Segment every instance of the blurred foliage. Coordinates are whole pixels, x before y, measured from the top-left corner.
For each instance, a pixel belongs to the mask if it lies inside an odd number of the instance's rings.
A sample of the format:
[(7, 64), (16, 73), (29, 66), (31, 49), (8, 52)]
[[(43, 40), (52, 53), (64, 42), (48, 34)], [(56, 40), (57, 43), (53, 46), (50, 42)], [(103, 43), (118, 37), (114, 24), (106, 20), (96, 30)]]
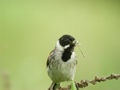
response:
[[(77, 40), (81, 42), (81, 46), (83, 50), (86, 54), (86, 58), (83, 58), (78, 48), (76, 48), (77, 56), (78, 60), (77, 71), (75, 79), (76, 81), (80, 81), (82, 79), (91, 79), (96, 75), (100, 76), (104, 76), (108, 75), (112, 73), (120, 73), (120, 40), (119, 42), (120, 36), (120, 5), (119, 1), (102, 1), (98, 0), (94, 1), (94, 0), (88, 1), (76, 0), (74, 1), (70, 0), (58, 1), (23, 0), (25, 1), (15, 0), (17, 1), (9, 0), (4, 0), (6, 1), (1, 0), (0, 3), (0, 69), (8, 72), (10, 76), (10, 80), (11, 90), (47, 90), (51, 82), (47, 74), (46, 64), (46, 60), (49, 53), (54, 47), (57, 39), (64, 34), (69, 34), (74, 36)], [(94, 86), (89, 86), (83, 90), (120, 90), (120, 80), (117, 81), (113, 80), (107, 82), (98, 84)], [(0, 90), (3, 90), (3, 85), (2, 80), (3, 82), (2, 76), (0, 76)]]

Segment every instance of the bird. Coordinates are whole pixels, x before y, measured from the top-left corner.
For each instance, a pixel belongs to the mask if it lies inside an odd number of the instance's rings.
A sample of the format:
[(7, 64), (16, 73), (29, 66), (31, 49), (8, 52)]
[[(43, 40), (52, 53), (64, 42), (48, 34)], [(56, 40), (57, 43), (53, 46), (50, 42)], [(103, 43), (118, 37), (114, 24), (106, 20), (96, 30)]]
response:
[(61, 36), (57, 41), (55, 47), (55, 49), (51, 51), (47, 59), (47, 63), (46, 63), (48, 75), (52, 81), (52, 83), (48, 90), (56, 90), (59, 86), (60, 88), (60, 83), (62, 82), (69, 81), (73, 81), (74, 79), (74, 78), (76, 71), (77, 60), (76, 59), (76, 53), (74, 51), (75, 46), (79, 44), (79, 43), (73, 36), (69, 35), (66, 34), (66, 35)]

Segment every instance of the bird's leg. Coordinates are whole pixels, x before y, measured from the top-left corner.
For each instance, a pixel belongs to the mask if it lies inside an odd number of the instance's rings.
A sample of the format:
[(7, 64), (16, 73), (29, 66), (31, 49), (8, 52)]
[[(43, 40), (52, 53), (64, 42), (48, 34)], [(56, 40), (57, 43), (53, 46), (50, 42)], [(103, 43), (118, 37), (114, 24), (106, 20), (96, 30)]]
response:
[(53, 88), (55, 84), (53, 81), (48, 90), (53, 90)]
[(55, 90), (60, 87), (60, 83), (55, 83), (53, 82), (49, 88), (48, 90)]
[(58, 90), (56, 89), (60, 88), (60, 83), (55, 83), (53, 87), (53, 90)]

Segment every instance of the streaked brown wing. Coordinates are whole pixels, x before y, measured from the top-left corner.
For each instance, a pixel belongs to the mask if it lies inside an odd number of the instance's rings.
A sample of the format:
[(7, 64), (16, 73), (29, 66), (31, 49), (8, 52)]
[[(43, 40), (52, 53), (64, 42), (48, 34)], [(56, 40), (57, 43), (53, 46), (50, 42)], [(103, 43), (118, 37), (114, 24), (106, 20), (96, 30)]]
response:
[(49, 55), (47, 59), (46, 67), (47, 66), (48, 67), (49, 66), (51, 54), (55, 51), (53, 50), (52, 50)]

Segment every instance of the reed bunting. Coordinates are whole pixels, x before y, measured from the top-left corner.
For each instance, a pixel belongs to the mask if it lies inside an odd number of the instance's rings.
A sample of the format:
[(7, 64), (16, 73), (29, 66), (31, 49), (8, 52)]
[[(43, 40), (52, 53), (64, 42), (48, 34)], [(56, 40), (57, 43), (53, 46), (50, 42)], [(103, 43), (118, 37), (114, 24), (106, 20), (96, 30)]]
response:
[(59, 38), (59, 39), (56, 43), (55, 49), (50, 52), (52, 53), (50, 53), (48, 58), (47, 61), (48, 76), (50, 77), (53, 83), (51, 85), (49, 89), (50, 90), (57, 90), (55, 89), (59, 87), (61, 82), (68, 81), (73, 81), (76, 71), (76, 66), (77, 62), (76, 57), (76, 53), (74, 51), (75, 46), (78, 44), (78, 41), (76, 40), (75, 39), (73, 36), (69, 35), (63, 35), (63, 36)]

